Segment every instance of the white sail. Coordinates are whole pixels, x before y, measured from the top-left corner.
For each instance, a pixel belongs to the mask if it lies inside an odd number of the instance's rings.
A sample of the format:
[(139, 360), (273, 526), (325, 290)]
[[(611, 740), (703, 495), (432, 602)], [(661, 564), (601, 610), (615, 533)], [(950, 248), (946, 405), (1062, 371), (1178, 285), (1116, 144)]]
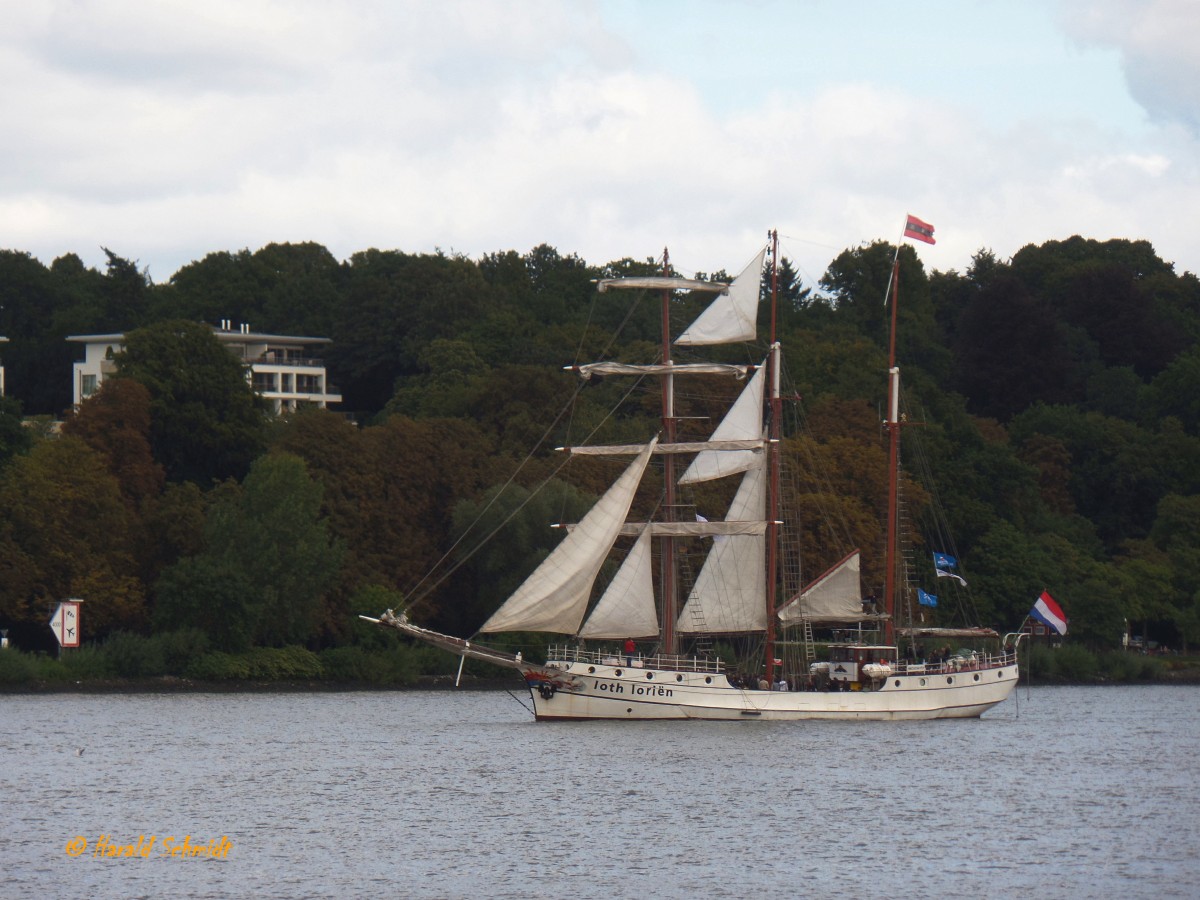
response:
[[(677, 628), (678, 633), (736, 633), (762, 631), (766, 629), (766, 534), (754, 535), (732, 535), (715, 538), (712, 548), (678, 619)], [(766, 469), (761, 454), (745, 475), (729, 510), (726, 521), (763, 522), (766, 514)]]
[(645, 528), (578, 634), (581, 638), (598, 639), (647, 638), (657, 636), (659, 631), (652, 584), (651, 545), (651, 529)]
[[(760, 367), (712, 435), (713, 441), (742, 441), (762, 438), (765, 376), (767, 369), (765, 364)], [(706, 481), (746, 471), (762, 458), (762, 454), (754, 450), (736, 450), (730, 451), (710, 449), (700, 452), (679, 480), (680, 484)]]
[(817, 622), (850, 622), (862, 620), (862, 599), (860, 581), (860, 553), (857, 549), (820, 576), (806, 588), (778, 610), (778, 618), (785, 624), (792, 624), (806, 619)]
[(766, 251), (765, 246), (760, 252), (730, 285), (727, 293), (717, 297), (705, 310), (674, 342), (680, 345), (708, 345), (752, 341), (756, 335), (756, 323), (760, 292), (761, 276)]
[(657, 442), (655, 437), (599, 501), (501, 607), (483, 625), (480, 632), (537, 631), (573, 634), (577, 631), (587, 606), (593, 584), (608, 553), (620, 533), (639, 483)]

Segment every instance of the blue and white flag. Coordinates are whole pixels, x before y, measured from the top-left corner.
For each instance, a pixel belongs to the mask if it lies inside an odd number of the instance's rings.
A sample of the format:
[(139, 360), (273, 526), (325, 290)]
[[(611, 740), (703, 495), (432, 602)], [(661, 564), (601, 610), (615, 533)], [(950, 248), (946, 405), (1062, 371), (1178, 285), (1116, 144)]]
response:
[(968, 585), (965, 579), (958, 575), (951, 572), (940, 569), (936, 569), (936, 574), (939, 578), (944, 577), (950, 578), (955, 580), (965, 587)]
[(939, 570), (954, 570), (957, 566), (957, 559), (944, 553), (934, 552), (933, 557), (935, 568)]
[(919, 604), (923, 606), (937, 607), (938, 603), (938, 599), (936, 595), (929, 594), (919, 588), (917, 590)]

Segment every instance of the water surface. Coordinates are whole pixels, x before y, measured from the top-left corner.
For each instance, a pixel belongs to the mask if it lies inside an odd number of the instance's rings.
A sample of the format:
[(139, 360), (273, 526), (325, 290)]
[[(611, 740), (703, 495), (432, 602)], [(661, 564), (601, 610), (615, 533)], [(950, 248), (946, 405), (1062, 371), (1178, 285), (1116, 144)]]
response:
[[(1025, 688), (981, 719), (934, 722), (538, 723), (506, 692), (451, 692), (3, 696), (0, 700), (0, 860), (5, 896), (350, 896), (463, 897), (572, 894), (579, 896), (742, 897), (766, 890), (781, 896), (921, 896), (1194, 897), (1200, 894), (1200, 805), (1197, 801), (1200, 688), (1155, 686)], [(225, 858), (176, 858), (162, 853), (165, 840), (196, 845), (228, 838)], [(116, 847), (155, 837), (148, 859), (94, 856), (101, 835)], [(77, 837), (89, 842), (81, 856), (69, 856), (65, 847)]]

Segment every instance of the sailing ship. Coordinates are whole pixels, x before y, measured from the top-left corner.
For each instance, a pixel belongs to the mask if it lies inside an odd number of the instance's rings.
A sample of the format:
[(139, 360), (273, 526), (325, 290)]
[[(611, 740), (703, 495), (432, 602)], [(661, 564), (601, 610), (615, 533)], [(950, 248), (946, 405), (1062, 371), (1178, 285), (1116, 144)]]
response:
[[(781, 351), (775, 334), (778, 239), (776, 233), (731, 283), (677, 277), (664, 254), (662, 275), (601, 279), (597, 290), (657, 291), (661, 301), (662, 357), (647, 365), (602, 362), (574, 367), (583, 379), (608, 376), (657, 377), (661, 383), (661, 431), (643, 444), (571, 447), (567, 452), (632, 458), (608, 490), (479, 630), (479, 635), (541, 631), (561, 636), (542, 664), (480, 642), (435, 632), (390, 609), (372, 621), (456, 654), (518, 670), (529, 690), (535, 719), (889, 720), (977, 717), (1009, 696), (1019, 679), (1015, 637), (980, 628), (942, 629), (896, 625), (901, 593), (909, 590), (898, 557), (898, 476), (902, 418), (895, 340), (899, 253), (893, 263), (886, 428), (889, 447), (885, 579), (882, 604), (863, 601), (857, 549), (801, 590), (785, 590), (780, 603), (780, 531), (786, 512), (780, 509)], [(746, 386), (706, 441), (677, 440), (676, 382), (700, 375), (742, 379)], [(755, 341), (764, 262), (771, 251), (771, 331), (768, 352), (760, 365), (673, 361), (672, 346), (702, 347)], [(718, 479), (739, 479), (724, 519), (684, 518), (676, 501), (676, 487)], [(712, 636), (758, 635), (763, 659), (749, 671), (734, 672), (713, 651)], [(630, 521), (634, 499), (654, 460), (662, 463), (660, 514), (651, 521)], [(702, 314), (672, 341), (669, 310), (678, 291), (713, 296)], [(917, 640), (986, 639), (997, 649), (961, 651), (936, 658), (917, 658)], [(711, 541), (705, 562), (684, 594), (679, 581), (684, 544)], [(633, 544), (597, 600), (592, 594), (614, 546)], [(843, 629), (824, 645), (826, 659), (817, 659), (814, 629)], [(782, 646), (801, 649), (784, 663)], [(638, 641), (654, 643), (651, 653), (638, 650)], [(690, 460), (678, 478), (676, 460)]]

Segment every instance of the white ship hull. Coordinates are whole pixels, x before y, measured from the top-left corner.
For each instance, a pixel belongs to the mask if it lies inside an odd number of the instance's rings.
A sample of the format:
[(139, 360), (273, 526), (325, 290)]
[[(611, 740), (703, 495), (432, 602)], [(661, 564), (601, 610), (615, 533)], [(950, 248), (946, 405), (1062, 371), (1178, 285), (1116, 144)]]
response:
[(732, 687), (724, 675), (568, 664), (553, 685), (545, 679), (546, 668), (524, 670), (538, 720), (622, 719), (634, 720), (679, 719), (730, 720), (918, 720), (978, 717), (1010, 696), (1019, 678), (1015, 661), (1008, 665), (971, 670), (891, 675), (875, 689), (827, 691), (759, 691)]

